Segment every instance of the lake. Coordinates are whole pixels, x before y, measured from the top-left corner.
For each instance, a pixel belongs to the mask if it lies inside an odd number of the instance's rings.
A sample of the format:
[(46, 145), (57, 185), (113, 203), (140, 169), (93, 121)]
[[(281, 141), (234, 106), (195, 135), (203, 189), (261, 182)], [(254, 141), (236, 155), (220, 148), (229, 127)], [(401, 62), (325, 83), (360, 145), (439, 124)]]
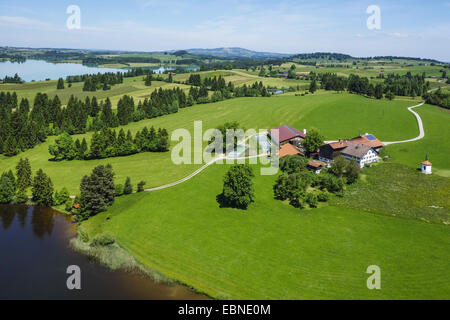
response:
[[(207, 299), (207, 297), (193, 292), (185, 286), (156, 283), (148, 277), (121, 271), (112, 271), (93, 261), (87, 257), (72, 250), (69, 246), (69, 240), (76, 235), (76, 226), (72, 224), (69, 218), (50, 208), (27, 206), (12, 206), (0, 205), (0, 300), (7, 299), (134, 299), (169, 300), (190, 300)], [(81, 290), (68, 290), (66, 286), (67, 277), (66, 270), (69, 265), (78, 265), (81, 269)]]
[(33, 80), (38, 81), (46, 80), (47, 79), (56, 80), (60, 78), (65, 78), (70, 75), (94, 74), (112, 72), (124, 72), (127, 70), (121, 69), (101, 68), (95, 67), (91, 67), (75, 63), (51, 63), (41, 60), (28, 60), (23, 63), (13, 63), (9, 61), (4, 62), (0, 62), (0, 79), (2, 79), (6, 76), (13, 76), (17, 73), (23, 80), (28, 82)]
[[(23, 80), (28, 82), (33, 81), (42, 81), (47, 79), (54, 80), (61, 78), (65, 79), (67, 76), (113, 72), (126, 72), (128, 69), (123, 69), (103, 68), (87, 66), (76, 63), (52, 63), (41, 60), (28, 60), (23, 63), (13, 63), (9, 61), (0, 62), (0, 79), (4, 79), (5, 76), (13, 76), (17, 73)], [(156, 67), (144, 67), (143, 69), (151, 70), (155, 73), (163, 73), (167, 71), (175, 70), (175, 68), (167, 66), (160, 66)], [(182, 67), (187, 71), (198, 71), (200, 67), (194, 66)]]

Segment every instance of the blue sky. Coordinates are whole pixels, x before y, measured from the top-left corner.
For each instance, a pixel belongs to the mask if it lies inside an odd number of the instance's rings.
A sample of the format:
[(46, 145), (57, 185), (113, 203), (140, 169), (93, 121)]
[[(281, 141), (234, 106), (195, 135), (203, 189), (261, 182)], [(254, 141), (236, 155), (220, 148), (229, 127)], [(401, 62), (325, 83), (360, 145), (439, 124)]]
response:
[[(419, 1), (415, 0), (386, 1), (370, 0), (309, 1), (297, 0), (272, 1), (262, 0), (142, 0), (117, 1), (91, 0), (50, 1), (46, 0), (12, 1), (1, 0), (0, 5), (0, 46), (51, 47), (153, 51), (194, 48), (240, 47), (255, 50), (288, 53), (298, 53), (322, 51), (330, 51), (351, 54), (357, 56), (396, 55), (433, 58), (450, 62), (450, 0)], [(81, 10), (81, 30), (67, 30), (66, 25), (67, 15), (66, 10), (69, 5), (78, 5)], [(369, 16), (365, 11), (369, 5), (378, 5), (381, 10), (381, 30), (369, 30), (365, 24)]]

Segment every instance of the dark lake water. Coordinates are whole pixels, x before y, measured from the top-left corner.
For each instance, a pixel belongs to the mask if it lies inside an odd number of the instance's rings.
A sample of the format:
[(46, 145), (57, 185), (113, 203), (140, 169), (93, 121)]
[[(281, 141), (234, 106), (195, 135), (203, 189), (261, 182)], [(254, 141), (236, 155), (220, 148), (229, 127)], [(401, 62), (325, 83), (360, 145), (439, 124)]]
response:
[[(8, 206), (0, 205), (0, 299), (147, 299), (168, 300), (172, 299), (183, 300), (208, 299), (204, 296), (194, 293), (185, 286), (156, 283), (147, 277), (120, 271), (111, 271), (97, 263), (89, 260), (86, 256), (74, 252), (69, 246), (69, 240), (75, 236), (76, 228), (68, 218), (49, 208), (26, 206)], [(65, 270), (71, 265), (78, 265), (81, 270), (81, 290), (68, 290), (66, 286), (68, 275)]]

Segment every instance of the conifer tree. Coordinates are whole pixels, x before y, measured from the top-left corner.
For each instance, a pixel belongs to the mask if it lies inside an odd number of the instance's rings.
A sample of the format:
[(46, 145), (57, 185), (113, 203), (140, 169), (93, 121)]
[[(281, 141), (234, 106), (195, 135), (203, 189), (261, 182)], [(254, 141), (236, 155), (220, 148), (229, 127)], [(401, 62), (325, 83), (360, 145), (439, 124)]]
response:
[(59, 78), (57, 84), (57, 89), (60, 90), (64, 89), (64, 80), (61, 78)]
[(53, 197), (53, 184), (50, 178), (44, 173), (42, 169), (39, 169), (33, 181), (32, 192), (32, 200), (37, 204), (43, 206), (52, 206), (54, 202)]
[(32, 175), (31, 166), (29, 161), (28, 158), (22, 159), (22, 157), (16, 167), (17, 183), (17, 188), (20, 190), (25, 190), (29, 187), (31, 186), (32, 180)]
[(126, 195), (131, 194), (133, 192), (133, 188), (132, 186), (130, 177), (127, 177), (126, 180), (124, 187), (124, 189), (123, 193)]

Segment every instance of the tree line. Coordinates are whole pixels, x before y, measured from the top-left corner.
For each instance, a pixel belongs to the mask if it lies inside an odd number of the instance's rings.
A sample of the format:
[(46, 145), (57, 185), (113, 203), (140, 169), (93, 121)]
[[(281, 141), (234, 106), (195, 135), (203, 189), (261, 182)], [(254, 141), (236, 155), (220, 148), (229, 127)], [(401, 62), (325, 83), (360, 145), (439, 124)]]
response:
[(26, 158), (20, 160), (16, 167), (15, 175), (12, 170), (3, 173), (0, 178), (0, 204), (20, 203), (24, 203), (28, 202), (28, 191), (31, 186), (32, 195), (31, 199), (36, 205), (47, 206), (67, 204), (70, 208), (71, 204), (69, 193), (66, 188), (55, 192), (52, 181), (48, 175), (44, 173), (42, 169), (39, 169), (33, 177), (31, 167), (29, 160)]
[[(184, 108), (198, 104), (216, 102), (235, 97), (270, 97), (270, 93), (261, 82), (256, 82), (250, 86), (244, 85), (236, 88), (230, 81), (226, 86), (223, 77), (215, 77), (203, 79), (201, 87), (193, 85), (187, 93), (179, 87), (168, 89), (159, 88), (151, 93), (149, 98), (139, 101), (137, 108), (132, 97), (125, 95), (120, 99), (117, 105), (117, 112), (113, 111), (112, 104), (109, 98), (99, 102), (96, 97), (86, 97), (84, 101), (72, 95), (66, 106), (63, 106), (57, 94), (52, 99), (45, 93), (37, 93), (31, 109), (28, 99), (23, 98), (18, 106), (16, 93), (0, 93), (0, 153), (9, 156), (14, 156), (21, 152), (32, 148), (38, 144), (44, 142), (49, 135), (58, 135), (66, 131), (69, 135), (78, 134), (83, 134), (89, 131), (98, 131), (104, 128), (115, 128), (129, 123), (157, 117), (178, 112), (179, 108)], [(213, 94), (209, 96), (209, 90), (213, 90)]]
[(169, 149), (169, 136), (167, 130), (159, 128), (157, 131), (154, 127), (149, 128), (145, 127), (133, 137), (130, 130), (126, 133), (122, 128), (117, 135), (116, 130), (105, 128), (98, 132), (94, 132), (89, 147), (85, 138), (74, 140), (68, 133), (63, 133), (55, 139), (55, 144), (49, 145), (49, 152), (53, 157), (52, 161), (73, 160), (84, 160), (101, 159), (113, 157), (124, 156), (145, 152), (167, 152)]
[(308, 76), (311, 80), (310, 92), (317, 90), (317, 81), (320, 82), (322, 89), (326, 90), (343, 91), (347, 90), (349, 92), (364, 95), (378, 99), (382, 99), (384, 96), (389, 99), (393, 99), (395, 95), (400, 96), (409, 96), (413, 97), (425, 95), (431, 85), (425, 81), (425, 74), (419, 75), (412, 75), (409, 71), (406, 75), (390, 74), (384, 77), (384, 83), (371, 83), (367, 77), (362, 77), (351, 73), (348, 78), (332, 73), (315, 74), (313, 72)]
[(426, 93), (424, 96), (426, 103), (436, 105), (445, 108), (450, 109), (450, 92), (445, 92), (440, 88), (434, 92)]
[(3, 82), (4, 83), (11, 83), (20, 84), (24, 82), (18, 74), (16, 73), (13, 77), (7, 76), (4, 77)]

